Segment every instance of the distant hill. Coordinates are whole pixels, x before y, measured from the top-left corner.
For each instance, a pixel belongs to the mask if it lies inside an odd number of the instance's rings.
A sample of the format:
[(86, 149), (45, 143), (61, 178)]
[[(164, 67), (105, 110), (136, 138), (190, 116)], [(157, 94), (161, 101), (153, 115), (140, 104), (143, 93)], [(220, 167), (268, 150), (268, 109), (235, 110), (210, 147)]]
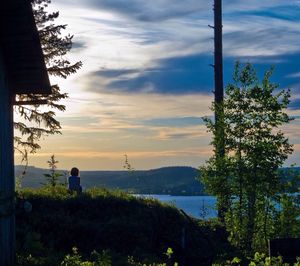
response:
[[(81, 171), (81, 183), (84, 188), (99, 187), (103, 187), (111, 189), (120, 189), (131, 193), (142, 194), (159, 194), (182, 195), (203, 195), (204, 191), (203, 186), (195, 178), (200, 174), (196, 168), (188, 167), (177, 167), (167, 167), (156, 169), (130, 172), (126, 171)], [(44, 174), (49, 172), (50, 170), (32, 167), (28, 167), (25, 176), (21, 180), (22, 187), (30, 187), (34, 188), (39, 187), (45, 182)], [(20, 176), (23, 170), (23, 166), (16, 166), (16, 177)], [(66, 176), (61, 179), (62, 183), (68, 176), (67, 171), (61, 171)]]

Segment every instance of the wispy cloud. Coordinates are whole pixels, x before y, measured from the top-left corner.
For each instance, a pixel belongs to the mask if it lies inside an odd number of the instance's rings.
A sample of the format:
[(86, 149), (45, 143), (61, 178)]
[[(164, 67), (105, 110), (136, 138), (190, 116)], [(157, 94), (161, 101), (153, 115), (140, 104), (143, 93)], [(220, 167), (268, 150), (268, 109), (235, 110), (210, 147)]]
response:
[(128, 2), (121, 0), (112, 0), (114, 1), (106, 0), (88, 0), (84, 1), (74, 0), (66, 0), (63, 2), (71, 3), (75, 5), (87, 6), (92, 8), (96, 8), (100, 10), (107, 10), (111, 12), (115, 12), (128, 18), (146, 22), (158, 21), (180, 17), (189, 15), (197, 12), (206, 10), (210, 5), (207, 1), (201, 0), (187, 0), (183, 2), (179, 0), (158, 0), (154, 3), (141, 0), (132, 0)]
[[(141, 0), (55, 0), (53, 4), (53, 10), (60, 10), (62, 24), (68, 24), (69, 31), (74, 35), (74, 49), (70, 56), (70, 60), (82, 60), (85, 66), (77, 75), (65, 81), (53, 79), (54, 83), (58, 82), (63, 90), (69, 93), (70, 99), (66, 100), (67, 112), (58, 115), (63, 127), (63, 136), (52, 136), (41, 145), (45, 149), (35, 159), (40, 164), (45, 164), (45, 159), (51, 153), (57, 153), (68, 167), (76, 164), (87, 169), (115, 169), (122, 165), (124, 152), (133, 158), (137, 168), (146, 168), (167, 165), (184, 164), (196, 166), (207, 159), (211, 151), (209, 145), (210, 137), (199, 117), (213, 115), (209, 108), (213, 95), (213, 69), (209, 66), (213, 61), (213, 31), (206, 25), (213, 24), (212, 1), (200, 0), (158, 0), (154, 2)], [(293, 97), (289, 112), (293, 116), (299, 115), (300, 103), (299, 66), (300, 54), (299, 37), (300, 33), (299, 0), (250, 1), (228, 0), (223, 3), (224, 57), (224, 79), (226, 85), (230, 80), (235, 60), (254, 63), (259, 76), (271, 65), (276, 65), (272, 80), (280, 84), (280, 88), (287, 87), (292, 89)], [(296, 155), (300, 152), (297, 145), (299, 141), (297, 121), (284, 129), (296, 146)]]
[[(125, 151), (111, 152), (89, 151), (74, 151), (74, 150), (62, 152), (57, 152), (55, 155), (58, 157), (66, 157), (89, 158), (101, 158), (120, 159), (125, 153), (131, 158), (137, 158), (166, 157), (189, 156), (201, 156), (205, 155), (206, 156), (212, 153), (211, 149), (207, 148), (208, 149), (196, 149), (176, 150), (154, 151), (129, 151), (123, 150)], [(44, 153), (40, 152), (34, 156), (48, 158), (50, 153)]]
[(200, 139), (204, 137), (208, 137), (209, 136), (206, 130), (206, 127), (202, 125), (203, 126), (188, 126), (183, 128), (173, 127), (164, 127), (156, 128), (157, 132), (158, 130), (158, 135), (154, 137), (161, 140), (174, 139), (180, 140), (183, 139)]
[(300, 72), (296, 72), (298, 73), (292, 73), (287, 76), (289, 78), (300, 78)]
[[(207, 92), (211, 93), (212, 89), (212, 83), (211, 81), (213, 77), (212, 72), (208, 75), (210, 68), (211, 58), (206, 56), (196, 55), (189, 55), (191, 56), (168, 58), (155, 61), (151, 63), (159, 67), (155, 67), (142, 69), (104, 69), (90, 73), (85, 79), (87, 83), (89, 83), (88, 89), (93, 90), (99, 88), (100, 92), (107, 88), (107, 92), (117, 90), (129, 93), (146, 92), (168, 94), (182, 94), (202, 92)], [(100, 83), (102, 86), (98, 87)]]

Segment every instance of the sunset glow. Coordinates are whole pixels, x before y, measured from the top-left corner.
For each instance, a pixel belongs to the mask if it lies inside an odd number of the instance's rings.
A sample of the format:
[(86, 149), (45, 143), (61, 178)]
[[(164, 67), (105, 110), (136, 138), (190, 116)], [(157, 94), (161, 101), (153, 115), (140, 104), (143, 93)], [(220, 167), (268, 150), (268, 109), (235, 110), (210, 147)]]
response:
[[(79, 72), (66, 80), (52, 79), (53, 84), (58, 83), (63, 91), (70, 95), (66, 101), (67, 111), (57, 113), (57, 117), (62, 125), (62, 135), (50, 136), (41, 141), (42, 150), (29, 158), (29, 165), (46, 168), (49, 157), (54, 153), (59, 163), (59, 167), (67, 169), (75, 165), (83, 170), (121, 170), (124, 163), (124, 154), (127, 154), (132, 166), (137, 169), (147, 169), (173, 165), (184, 165), (197, 167), (204, 163), (212, 153), (212, 149), (209, 145), (211, 139), (201, 118), (213, 115), (209, 107), (213, 98), (213, 69), (209, 66), (213, 61), (213, 31), (207, 26), (213, 24), (212, 1), (202, 0), (159, 0), (154, 2), (138, 0), (125, 1), (119, 0), (53, 0), (48, 9), (61, 12), (57, 23), (68, 24), (67, 33), (74, 34), (74, 47), (69, 56), (71, 61), (83, 61), (83, 67)], [(224, 75), (225, 85), (230, 81), (235, 60), (253, 63), (260, 75), (271, 66), (275, 66), (273, 81), (278, 82), (281, 88), (291, 88), (292, 100), (288, 113), (296, 119), (283, 129), (294, 145), (295, 153), (287, 160), (287, 165), (293, 163), (300, 165), (300, 68), (299, 64), (300, 54), (299, 36), (300, 32), (300, 1), (256, 1), (229, 0), (224, 2)], [(16, 155), (16, 164), (20, 162), (20, 157)]]

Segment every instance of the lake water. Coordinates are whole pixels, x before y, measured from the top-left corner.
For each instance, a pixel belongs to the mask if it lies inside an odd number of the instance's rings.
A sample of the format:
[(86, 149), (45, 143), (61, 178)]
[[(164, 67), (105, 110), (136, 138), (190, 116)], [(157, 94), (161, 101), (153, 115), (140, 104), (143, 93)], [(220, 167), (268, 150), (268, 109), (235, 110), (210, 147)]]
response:
[(136, 195), (136, 196), (148, 198), (153, 198), (158, 200), (164, 203), (167, 203), (172, 205), (180, 209), (181, 209), (189, 215), (194, 217), (197, 218), (205, 219), (210, 218), (217, 217), (217, 213), (215, 209), (216, 200), (215, 197), (211, 196), (181, 196), (161, 195)]

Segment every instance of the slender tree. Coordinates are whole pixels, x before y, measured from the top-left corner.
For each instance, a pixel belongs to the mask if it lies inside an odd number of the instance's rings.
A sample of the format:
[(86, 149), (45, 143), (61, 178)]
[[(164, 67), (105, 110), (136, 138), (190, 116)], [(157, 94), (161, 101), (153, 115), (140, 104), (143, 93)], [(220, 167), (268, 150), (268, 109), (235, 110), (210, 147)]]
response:
[[(283, 124), (287, 123), (291, 120), (285, 111), (289, 102), (290, 94), (288, 90), (281, 90), (277, 92), (278, 86), (270, 81), (271, 71), (266, 72), (261, 83), (257, 79), (254, 69), (249, 63), (242, 68), (237, 64), (234, 75), (234, 83), (227, 86), (223, 106), (223, 122), (225, 150), (223, 158), (214, 155), (201, 170), (202, 180), (210, 193), (221, 199), (225, 197), (230, 200), (225, 215), (225, 224), (230, 232), (230, 236), (233, 243), (250, 252), (254, 248), (258, 250), (266, 247), (266, 239), (277, 234), (273, 231), (276, 211), (275, 205), (276, 199), (282, 191), (281, 179), (278, 172), (279, 168), (292, 152), (292, 146), (279, 128)], [(214, 135), (218, 134), (217, 124), (210, 119), (206, 119), (207, 127)], [(221, 180), (219, 176), (225, 176), (226, 180)]]
[[(38, 143), (39, 139), (43, 136), (60, 133), (61, 126), (59, 121), (55, 117), (55, 111), (65, 111), (65, 106), (58, 101), (67, 98), (67, 94), (60, 91), (60, 87), (55, 83), (52, 87), (52, 94), (46, 97), (42, 95), (17, 95), (17, 101), (35, 101), (43, 99), (47, 101), (48, 110), (41, 109), (39, 104), (33, 105), (21, 105), (15, 107), (15, 111), (18, 115), (20, 121), (15, 121), (14, 125), (15, 129), (15, 149), (23, 155), (23, 159), (27, 161), (28, 153), (34, 153), (41, 147)], [(62, 34), (67, 25), (58, 25), (53, 22), (59, 17), (59, 12), (48, 13), (46, 9), (52, 0), (32, 0), (34, 14), (44, 54), (45, 61), (49, 75), (56, 76), (66, 79), (70, 75), (76, 73), (82, 66), (82, 62), (71, 63), (66, 56), (71, 49), (73, 36)]]
[(44, 174), (44, 178), (45, 177), (47, 181), (46, 185), (53, 187), (56, 187), (59, 183), (59, 178), (63, 176), (63, 174), (57, 171), (57, 164), (60, 162), (55, 159), (55, 155), (53, 154), (47, 162), (49, 166), (49, 173)]

